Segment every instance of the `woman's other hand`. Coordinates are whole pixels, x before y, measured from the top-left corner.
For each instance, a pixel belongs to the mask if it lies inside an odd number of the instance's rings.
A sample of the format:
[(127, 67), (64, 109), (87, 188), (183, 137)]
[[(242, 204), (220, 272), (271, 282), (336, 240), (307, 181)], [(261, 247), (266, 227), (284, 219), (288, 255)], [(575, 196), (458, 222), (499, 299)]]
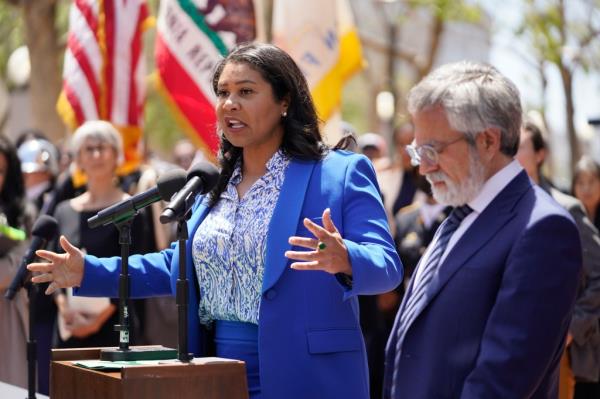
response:
[(32, 263), (27, 266), (29, 271), (42, 273), (31, 278), (33, 283), (41, 283), (50, 282), (45, 294), (51, 294), (59, 288), (75, 287), (80, 285), (83, 277), (84, 269), (84, 255), (82, 251), (73, 245), (62, 235), (60, 238), (60, 245), (66, 252), (61, 254), (45, 250), (40, 250), (36, 251), (36, 255), (43, 259), (49, 261), (49, 263)]
[(296, 246), (311, 249), (311, 251), (286, 251), (285, 256), (290, 259), (301, 261), (292, 263), (290, 267), (297, 270), (320, 270), (333, 274), (342, 273), (348, 275), (352, 275), (352, 268), (348, 256), (348, 252), (341, 235), (333, 223), (331, 216), (331, 212), (328, 207), (323, 213), (323, 226), (321, 227), (306, 217), (303, 222), (304, 226), (316, 237), (313, 238), (293, 236), (289, 238), (289, 243)]

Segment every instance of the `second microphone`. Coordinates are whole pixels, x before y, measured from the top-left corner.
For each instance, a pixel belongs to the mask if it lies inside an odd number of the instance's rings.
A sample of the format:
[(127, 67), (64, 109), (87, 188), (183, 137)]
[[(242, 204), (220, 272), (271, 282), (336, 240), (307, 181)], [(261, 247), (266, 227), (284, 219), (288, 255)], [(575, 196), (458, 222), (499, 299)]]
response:
[(174, 221), (184, 216), (191, 206), (197, 194), (204, 194), (210, 191), (217, 183), (219, 175), (217, 168), (213, 164), (206, 162), (198, 162), (190, 168), (187, 177), (187, 182), (184, 187), (175, 194), (168, 205), (160, 216), (160, 222), (164, 224)]
[(120, 202), (102, 210), (92, 217), (88, 219), (88, 225), (92, 228), (112, 223), (117, 224), (128, 220), (134, 217), (139, 210), (149, 205), (162, 199), (166, 201), (170, 200), (173, 195), (182, 188), (186, 181), (186, 173), (181, 169), (175, 169), (167, 172), (159, 177), (157, 181), (157, 186), (146, 191), (126, 199)]

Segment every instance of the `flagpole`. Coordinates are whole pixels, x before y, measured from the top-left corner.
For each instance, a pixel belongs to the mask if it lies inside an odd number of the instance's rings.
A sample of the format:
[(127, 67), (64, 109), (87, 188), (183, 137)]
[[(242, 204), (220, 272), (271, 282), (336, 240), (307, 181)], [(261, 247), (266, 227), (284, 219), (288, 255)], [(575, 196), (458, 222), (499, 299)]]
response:
[[(389, 148), (394, 148), (394, 132), (396, 125), (397, 105), (400, 94), (396, 84), (396, 45), (400, 40), (399, 36), (400, 32), (398, 28), (397, 21), (401, 12), (401, 2), (397, 0), (376, 0), (380, 7), (386, 24), (387, 32), (387, 75), (386, 90), (389, 94), (385, 97), (389, 104), (383, 105), (378, 104), (377, 109), (378, 116), (383, 124), (384, 136)], [(382, 111), (381, 106), (388, 109)]]

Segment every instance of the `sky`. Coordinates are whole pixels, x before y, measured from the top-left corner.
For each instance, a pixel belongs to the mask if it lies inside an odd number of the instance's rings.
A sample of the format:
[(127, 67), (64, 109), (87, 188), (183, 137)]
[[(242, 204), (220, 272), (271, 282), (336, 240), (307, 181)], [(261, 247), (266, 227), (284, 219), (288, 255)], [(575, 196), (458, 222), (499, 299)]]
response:
[[(527, 54), (527, 48), (525, 44), (516, 39), (512, 31), (518, 24), (522, 14), (520, 9), (522, 0), (502, 0), (502, 6), (498, 6), (498, 0), (480, 0), (480, 4), (484, 7), (494, 21), (490, 59), (490, 63), (494, 65), (503, 73), (515, 82), (520, 91), (524, 105), (540, 106), (542, 100), (538, 72), (526, 62), (520, 54)], [(590, 118), (600, 118), (600, 71), (587, 75), (582, 71), (578, 71), (575, 75), (574, 85), (575, 115), (575, 124), (578, 129), (580, 136), (591, 140), (588, 148), (593, 156), (600, 162), (600, 129), (590, 128), (586, 121)], [(567, 161), (568, 153), (562, 150), (566, 149), (564, 98), (559, 74), (555, 67), (548, 68), (549, 83), (546, 101), (548, 124), (554, 138), (553, 147), (553, 152), (556, 156), (556, 168), (562, 169)], [(570, 176), (567, 170), (563, 173), (558, 170), (558, 183), (564, 186)], [(567, 8), (577, 2), (568, 1)]]

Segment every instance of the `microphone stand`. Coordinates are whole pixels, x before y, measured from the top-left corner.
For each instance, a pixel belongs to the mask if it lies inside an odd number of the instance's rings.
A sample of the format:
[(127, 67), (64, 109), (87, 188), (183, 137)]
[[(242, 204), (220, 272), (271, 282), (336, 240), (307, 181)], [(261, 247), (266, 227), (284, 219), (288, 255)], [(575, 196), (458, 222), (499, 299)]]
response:
[(168, 214), (163, 213), (160, 218), (161, 223), (166, 224), (173, 220), (177, 220), (177, 237), (179, 249), (179, 269), (178, 278), (176, 284), (176, 303), (178, 311), (178, 360), (182, 362), (189, 363), (194, 355), (188, 352), (188, 319), (187, 317), (189, 301), (189, 282), (187, 278), (186, 265), (186, 243), (189, 237), (187, 221), (191, 215), (191, 209), (195, 199), (195, 195), (188, 195), (185, 199), (182, 207)]
[(132, 217), (115, 224), (119, 231), (119, 243), (121, 246), (121, 270), (119, 278), (119, 324), (114, 326), (115, 331), (119, 331), (119, 346), (117, 349), (109, 348), (102, 349), (100, 353), (101, 360), (112, 361), (156, 360), (175, 359), (175, 351), (169, 348), (149, 347), (143, 347), (129, 348), (129, 338), (130, 318), (128, 306), (129, 296), (129, 274), (128, 267), (129, 249), (132, 241), (131, 236), (131, 225), (134, 217)]
[[(35, 317), (36, 308), (35, 304), (39, 292), (39, 288), (37, 284), (32, 283), (30, 279), (25, 279), (21, 286), (27, 290), (28, 304), (28, 334), (26, 344), (27, 374), (27, 386), (28, 392), (27, 399), (36, 399), (37, 361), (37, 341), (35, 337), (36, 315)], [(58, 189), (55, 187), (52, 191), (50, 200), (44, 201), (40, 215), (45, 215), (52, 216), (56, 206), (59, 201), (59, 196)], [(66, 180), (62, 182), (65, 184)]]
[(179, 245), (179, 270), (178, 279), (176, 285), (176, 303), (178, 311), (178, 360), (182, 362), (190, 362), (194, 355), (188, 352), (188, 321), (187, 316), (189, 300), (189, 283), (186, 272), (186, 242), (189, 237), (187, 225), (187, 217), (190, 212), (186, 212), (183, 216), (177, 219), (177, 237)]
[(26, 285), (28, 300), (28, 309), (29, 313), (28, 320), (28, 327), (29, 329), (27, 343), (27, 353), (28, 393), (27, 399), (36, 399), (36, 385), (37, 363), (37, 342), (35, 338), (34, 327), (35, 329), (35, 299), (38, 292), (38, 288), (37, 284), (33, 284), (30, 280)]

